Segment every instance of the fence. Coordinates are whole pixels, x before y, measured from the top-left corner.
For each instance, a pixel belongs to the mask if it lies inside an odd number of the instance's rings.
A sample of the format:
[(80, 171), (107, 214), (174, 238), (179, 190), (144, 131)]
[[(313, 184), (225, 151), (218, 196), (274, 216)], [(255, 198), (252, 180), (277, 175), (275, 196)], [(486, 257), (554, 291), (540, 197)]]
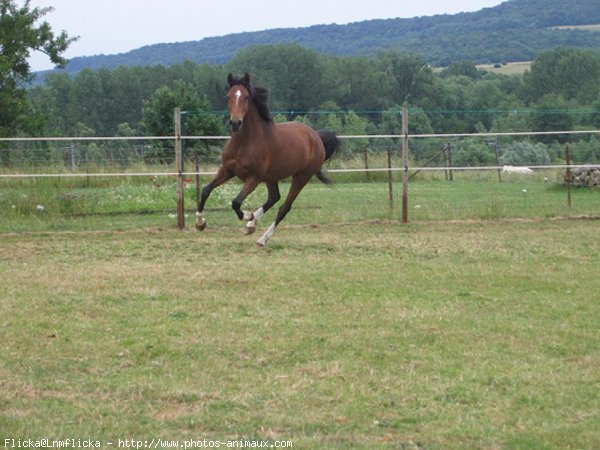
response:
[[(184, 188), (190, 177), (196, 177), (196, 190), (198, 194), (200, 189), (199, 177), (214, 175), (214, 170), (200, 170), (200, 160), (196, 157), (194, 170), (186, 170), (186, 145), (195, 142), (209, 143), (227, 140), (229, 136), (185, 136), (181, 134), (181, 112), (177, 109), (175, 113), (175, 136), (95, 137), (57, 137), (23, 138), (0, 138), (0, 142), (17, 142), (21, 143), (42, 142), (65, 143), (62, 160), (69, 171), (61, 173), (8, 173), (0, 172), (0, 179), (40, 178), (103, 177), (131, 177), (168, 176), (177, 178), (177, 223), (180, 228), (185, 228)], [(400, 173), (402, 188), (402, 222), (409, 222), (409, 180), (419, 173), (444, 171), (447, 180), (452, 180), (455, 172), (480, 171), (496, 171), (500, 182), (502, 168), (497, 157), (496, 164), (481, 166), (457, 166), (452, 164), (452, 146), (450, 142), (445, 142), (434, 156), (420, 165), (412, 164), (410, 158), (410, 147), (428, 139), (445, 140), (468, 138), (493, 138), (497, 140), (501, 137), (524, 137), (568, 135), (599, 135), (600, 130), (575, 130), (565, 131), (489, 133), (423, 134), (408, 134), (408, 112), (405, 108), (402, 115), (402, 134), (376, 135), (353, 135), (339, 136), (344, 140), (353, 140), (384, 141), (388, 142), (386, 152), (386, 166), (371, 167), (369, 163), (369, 155), (366, 149), (363, 155), (364, 167), (350, 167), (330, 168), (329, 172), (339, 174), (364, 173), (367, 178), (372, 174), (382, 173), (386, 175), (389, 203), (393, 206), (393, 174)], [(74, 143), (97, 143), (106, 141), (128, 142), (137, 146), (134, 153), (140, 161), (144, 161), (144, 153), (149, 147), (148, 143), (167, 141), (174, 144), (175, 152), (174, 164), (160, 166), (161, 170), (124, 171), (120, 170), (90, 172), (88, 160), (86, 172), (80, 172), (78, 166), (81, 162), (76, 159)], [(587, 168), (588, 164), (572, 164), (567, 145), (565, 147), (564, 164), (528, 165), (532, 169), (564, 170), (566, 175), (567, 195), (566, 207), (571, 205), (571, 186), (573, 177), (570, 171), (577, 168)], [(428, 166), (440, 155), (444, 156), (444, 164), (440, 166)], [(392, 165), (393, 156), (396, 152), (401, 155), (401, 165), (397, 166)]]

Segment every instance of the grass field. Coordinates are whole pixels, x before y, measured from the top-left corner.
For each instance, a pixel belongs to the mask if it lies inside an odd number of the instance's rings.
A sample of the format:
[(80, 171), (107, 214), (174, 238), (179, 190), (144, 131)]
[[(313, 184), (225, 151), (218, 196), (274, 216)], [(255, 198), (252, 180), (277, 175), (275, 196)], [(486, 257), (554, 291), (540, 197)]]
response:
[[(573, 189), (573, 209), (566, 210), (566, 192), (557, 174), (539, 173), (531, 178), (507, 177), (499, 184), (494, 173), (456, 174), (454, 183), (424, 173), (410, 183), (410, 224), (400, 224), (400, 184), (396, 178), (393, 207), (389, 206), (386, 182), (357, 182), (364, 174), (348, 179), (339, 174), (335, 186), (308, 185), (266, 250), (253, 245), (257, 236), (244, 236), (229, 204), (241, 186), (231, 183), (215, 191), (207, 206), (208, 229), (203, 233), (192, 231), (193, 211), (188, 218), (188, 231), (176, 231), (174, 179), (3, 180), (0, 188), (0, 442), (7, 446), (5, 439), (95, 439), (106, 448), (121, 438), (155, 447), (155, 439), (185, 441), (250, 439), (292, 442), (293, 448), (510, 449), (600, 448), (600, 315), (598, 274), (600, 191), (591, 189)], [(262, 187), (248, 199), (247, 210), (265, 201)], [(194, 188), (186, 189), (187, 208), (193, 208)], [(271, 211), (259, 226), (261, 232), (275, 216)]]
[(236, 227), (214, 226), (203, 233), (153, 227), (120, 231), (0, 233), (0, 439), (97, 439), (104, 444), (119, 439), (153, 440), (250, 439), (293, 441), (293, 448), (510, 449), (589, 449), (600, 448), (600, 317), (598, 265), (598, 221), (540, 219), (400, 224), (392, 220), (367, 223), (282, 226), (268, 249), (260, 249)]
[[(0, 232), (121, 230), (144, 227), (172, 227), (176, 222), (176, 191), (174, 177), (141, 177), (60, 179), (48, 178), (13, 180), (0, 179)], [(414, 221), (486, 220), (513, 218), (547, 218), (567, 215), (576, 216), (600, 216), (600, 189), (572, 189), (572, 209), (567, 209), (567, 192), (562, 182), (562, 173), (558, 171), (543, 171), (529, 177), (503, 175), (503, 182), (499, 184), (496, 172), (455, 172), (453, 182), (444, 181), (441, 174), (421, 173), (409, 184), (409, 220)], [(286, 220), (285, 224), (333, 224), (359, 222), (367, 220), (397, 220), (401, 218), (401, 188), (400, 175), (396, 172), (393, 189), (394, 201), (390, 208), (386, 173), (370, 174), (368, 183), (364, 173), (341, 174), (335, 173), (330, 176), (337, 182), (331, 187), (314, 182), (304, 189)], [(241, 225), (231, 210), (231, 201), (241, 189), (240, 184), (231, 182), (215, 190), (207, 203), (209, 226), (237, 227)], [(189, 214), (188, 221), (193, 227), (196, 189), (191, 179), (186, 188), (186, 206)], [(245, 203), (246, 210), (254, 210), (266, 200), (266, 190), (262, 185)], [(262, 220), (265, 228), (274, 217), (277, 207)], [(281, 183), (282, 196), (286, 195), (289, 183)]]

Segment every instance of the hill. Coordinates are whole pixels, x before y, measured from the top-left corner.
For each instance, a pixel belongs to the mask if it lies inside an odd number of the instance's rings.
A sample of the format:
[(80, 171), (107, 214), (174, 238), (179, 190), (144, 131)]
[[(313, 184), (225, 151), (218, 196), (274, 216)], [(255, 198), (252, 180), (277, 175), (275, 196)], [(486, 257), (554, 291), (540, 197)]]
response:
[(162, 64), (169, 65), (188, 60), (201, 63), (222, 64), (230, 60), (241, 49), (254, 45), (293, 43), (321, 52), (340, 56), (353, 55), (373, 55), (383, 50), (393, 49), (423, 55), (432, 65), (446, 66), (454, 61), (466, 59), (482, 64), (504, 61), (525, 61), (533, 59), (542, 51), (561, 45), (600, 50), (600, 33), (581, 26), (600, 23), (600, 0), (581, 0), (574, 2), (567, 0), (508, 0), (500, 5), (475, 12), (399, 19), (372, 20), (342, 25), (318, 25), (304, 28), (282, 29), (239, 33), (188, 42), (150, 45), (121, 54), (78, 57), (71, 60), (66, 69), (71, 74), (86, 68), (113, 68), (123, 65), (129, 66)]

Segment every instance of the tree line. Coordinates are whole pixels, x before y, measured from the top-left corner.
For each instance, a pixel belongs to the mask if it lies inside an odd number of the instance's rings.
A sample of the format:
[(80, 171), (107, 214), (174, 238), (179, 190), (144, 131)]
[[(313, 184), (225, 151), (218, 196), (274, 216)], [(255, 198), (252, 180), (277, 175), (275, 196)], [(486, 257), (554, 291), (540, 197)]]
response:
[(384, 52), (373, 58), (328, 56), (292, 44), (254, 47), (242, 51), (228, 64), (219, 66), (189, 62), (170, 66), (120, 67), (116, 69), (84, 70), (73, 77), (63, 73), (49, 74), (42, 84), (28, 91), (29, 115), (36, 119), (22, 125), (21, 131), (41, 135), (117, 135), (127, 132), (142, 134), (156, 132), (151, 123), (152, 110), (163, 107), (162, 102), (170, 102), (184, 110), (223, 111), (225, 106), (226, 73), (252, 72), (256, 83), (269, 88), (271, 109), (276, 112), (284, 112), (290, 117), (306, 116), (310, 118), (323, 111), (353, 111), (366, 117), (369, 127), (387, 126), (384, 112), (398, 111), (405, 102), (417, 111), (411, 132), (453, 132), (543, 130), (600, 126), (600, 56), (590, 51), (562, 47), (541, 54), (524, 75), (500, 75), (478, 70), (471, 61), (459, 61), (442, 70), (435, 70), (421, 56), (393, 51)]
[[(48, 74), (40, 85), (27, 87), (32, 78), (27, 61), (30, 49), (46, 52), (54, 63), (64, 66), (63, 52), (74, 39), (63, 33), (54, 36), (47, 23), (34, 25), (49, 9), (30, 9), (28, 1), (20, 8), (11, 0), (0, 0), (0, 136), (102, 136), (173, 135), (173, 108), (196, 112), (186, 118), (186, 134), (220, 135), (228, 133), (224, 116), (227, 73), (252, 72), (256, 83), (268, 87), (271, 93), (271, 107), (278, 120), (302, 120), (318, 128), (330, 128), (342, 134), (400, 134), (400, 107), (406, 102), (410, 108), (410, 133), (455, 133), (562, 130), (600, 128), (600, 55), (590, 50), (561, 47), (539, 54), (525, 75), (501, 75), (479, 70), (472, 61), (456, 61), (444, 69), (435, 69), (420, 55), (389, 50), (373, 56), (330, 56), (292, 44), (254, 46), (242, 50), (227, 64), (217, 65), (186, 62), (170, 66), (156, 65), (94, 70), (85, 69), (73, 76), (58, 72)], [(600, 158), (596, 139), (583, 136), (585, 148), (575, 155), (581, 162), (597, 162)], [(489, 148), (480, 147), (464, 153), (463, 159), (486, 163), (490, 156)], [(563, 141), (569, 136), (558, 136), (550, 139), (540, 138), (541, 146)], [(154, 156), (173, 155), (168, 147), (156, 146)], [(368, 142), (352, 141), (347, 148), (366, 146)], [(540, 154), (540, 145), (520, 153)], [(418, 148), (414, 148), (416, 158), (427, 155)]]

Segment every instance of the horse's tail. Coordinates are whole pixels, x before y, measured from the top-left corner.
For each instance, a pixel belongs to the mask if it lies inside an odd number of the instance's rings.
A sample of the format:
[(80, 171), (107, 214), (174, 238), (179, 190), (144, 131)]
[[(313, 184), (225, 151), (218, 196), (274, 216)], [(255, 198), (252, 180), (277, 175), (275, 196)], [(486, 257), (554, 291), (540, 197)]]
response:
[(325, 148), (325, 161), (329, 160), (336, 152), (339, 148), (341, 144), (341, 140), (338, 138), (336, 133), (328, 130), (321, 130), (317, 132), (323, 143)]
[[(325, 151), (325, 161), (329, 160), (336, 152), (339, 148), (341, 144), (341, 140), (337, 137), (336, 133), (331, 131), (325, 130), (321, 130), (317, 132), (322, 141), (324, 145)], [(324, 172), (322, 170), (316, 173), (316, 175), (319, 180), (325, 184), (331, 184), (334, 182), (322, 173)]]

